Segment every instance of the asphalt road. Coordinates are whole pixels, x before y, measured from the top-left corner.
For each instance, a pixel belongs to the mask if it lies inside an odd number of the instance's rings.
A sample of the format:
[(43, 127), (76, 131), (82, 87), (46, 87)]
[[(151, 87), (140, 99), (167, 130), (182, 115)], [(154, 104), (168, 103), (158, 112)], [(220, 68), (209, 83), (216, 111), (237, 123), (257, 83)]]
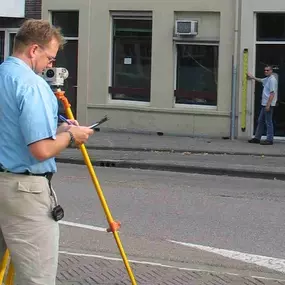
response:
[[(284, 239), (285, 233), (284, 225), (285, 191), (285, 182), (217, 176), (211, 176), (166, 172), (108, 168), (96, 168), (96, 172), (113, 216), (122, 222), (122, 228), (120, 234), (125, 249), (129, 257), (134, 260), (153, 262), (182, 267), (247, 274), (251, 275), (274, 276), (285, 279), (284, 273), (273, 270), (265, 266), (259, 266), (253, 263), (247, 263), (207, 251), (170, 242), (172, 241), (188, 243), (268, 257), (283, 259), (285, 255)], [(109, 257), (120, 257), (112, 234), (100, 231), (108, 227), (105, 216), (85, 166), (59, 164), (59, 172), (54, 178), (54, 186), (61, 204), (65, 209), (65, 217), (64, 222), (70, 222), (98, 227), (93, 229), (85, 229), (77, 226), (61, 225), (61, 238), (60, 247), (61, 251), (92, 254)]]

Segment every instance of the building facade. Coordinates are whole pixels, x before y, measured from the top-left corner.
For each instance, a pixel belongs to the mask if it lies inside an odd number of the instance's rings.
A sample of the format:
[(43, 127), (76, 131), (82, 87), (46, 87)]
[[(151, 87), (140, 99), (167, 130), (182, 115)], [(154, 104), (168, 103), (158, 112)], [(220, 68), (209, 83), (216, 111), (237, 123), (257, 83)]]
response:
[(62, 27), (67, 43), (64, 51), (60, 52), (55, 65), (69, 69), (70, 76), (66, 82), (65, 90), (79, 121), (83, 124), (91, 123), (107, 114), (110, 118), (103, 128), (126, 131), (158, 132), (196, 136), (226, 137), (231, 136), (248, 138), (253, 135), (260, 103), (261, 86), (250, 81), (245, 76), (247, 71), (263, 77), (263, 69), (266, 64), (273, 65), (279, 81), (279, 99), (274, 118), (276, 136), (284, 137), (284, 115), (285, 64), (284, 60), (285, 48), (285, 2), (281, 0), (273, 0), (269, 2), (264, 0), (240, 0), (160, 1), (80, 0), (42, 0), (42, 17)]

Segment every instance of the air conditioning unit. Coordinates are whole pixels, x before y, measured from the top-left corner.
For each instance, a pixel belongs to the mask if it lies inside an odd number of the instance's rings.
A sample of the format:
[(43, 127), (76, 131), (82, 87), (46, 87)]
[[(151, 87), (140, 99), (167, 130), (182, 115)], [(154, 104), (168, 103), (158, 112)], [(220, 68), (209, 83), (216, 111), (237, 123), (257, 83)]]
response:
[(176, 20), (175, 25), (175, 34), (179, 36), (194, 36), (198, 35), (198, 21), (190, 20)]

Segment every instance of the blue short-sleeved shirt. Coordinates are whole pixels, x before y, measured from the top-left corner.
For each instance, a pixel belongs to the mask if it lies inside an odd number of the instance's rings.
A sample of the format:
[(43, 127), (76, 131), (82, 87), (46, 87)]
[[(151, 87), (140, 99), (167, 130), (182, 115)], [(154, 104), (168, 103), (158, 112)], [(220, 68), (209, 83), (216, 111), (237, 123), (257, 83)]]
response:
[(54, 158), (43, 161), (39, 161), (30, 153), (28, 145), (41, 140), (49, 138), (55, 139), (57, 128), (58, 103), (56, 98), (50, 87), (45, 80), (38, 75), (23, 61), (15, 57), (8, 57), (0, 66), (0, 162), (8, 171), (19, 173), (27, 170), (34, 173), (56, 172), (56, 164)]
[(262, 106), (266, 106), (268, 101), (272, 91), (273, 93), (274, 91), (274, 97), (271, 103), (271, 106), (276, 106), (277, 99), (278, 93), (277, 95), (278, 83), (276, 78), (273, 74), (269, 77), (263, 78), (262, 81), (263, 85), (262, 102)]

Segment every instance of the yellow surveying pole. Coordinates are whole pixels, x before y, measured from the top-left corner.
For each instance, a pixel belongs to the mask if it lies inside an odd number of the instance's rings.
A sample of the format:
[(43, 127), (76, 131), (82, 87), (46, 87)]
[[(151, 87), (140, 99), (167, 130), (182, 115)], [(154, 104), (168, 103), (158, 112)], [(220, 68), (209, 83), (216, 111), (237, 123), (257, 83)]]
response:
[[(107, 232), (112, 232), (114, 236), (116, 242), (124, 263), (132, 284), (133, 285), (137, 285), (134, 275), (130, 266), (126, 255), (121, 242), (118, 231), (120, 228), (120, 222), (114, 221), (108, 206), (102, 190), (95, 172), (90, 159), (88, 153), (84, 144), (83, 143), (80, 147), (85, 163), (89, 171), (91, 178), (96, 190), (103, 208), (109, 225)], [(71, 107), (65, 95), (65, 92), (58, 89), (55, 93), (56, 97), (62, 102), (68, 119), (74, 120), (74, 117), (70, 107)]]
[[(15, 275), (14, 267), (12, 263), (9, 261), (10, 257), (8, 249), (7, 249), (3, 257), (2, 261), (0, 265), (0, 284), (13, 285), (14, 273)], [(6, 272), (9, 267), (9, 270), (6, 277), (6, 281), (4, 284), (4, 280), (6, 273)]]
[(247, 76), (248, 70), (248, 49), (244, 49), (243, 54), (243, 71), (242, 90), (242, 103), (241, 122), (241, 129), (244, 133), (246, 129), (246, 121), (247, 103), (247, 90), (248, 80)]
[(3, 257), (0, 267), (0, 284), (2, 284), (5, 276), (6, 270), (9, 264), (9, 253), (7, 249)]

